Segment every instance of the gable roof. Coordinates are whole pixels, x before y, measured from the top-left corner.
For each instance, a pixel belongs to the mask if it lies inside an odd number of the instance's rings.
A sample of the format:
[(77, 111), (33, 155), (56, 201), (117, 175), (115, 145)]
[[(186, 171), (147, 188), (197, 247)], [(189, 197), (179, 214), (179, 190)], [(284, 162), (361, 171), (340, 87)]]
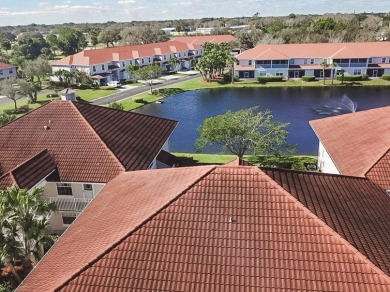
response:
[(390, 106), (368, 110), (337, 116), (314, 120), (309, 122), (320, 141), (332, 159), (337, 168), (341, 174), (355, 176), (364, 177), (370, 169), (390, 148)]
[[(59, 178), (66, 182), (76, 181), (83, 182), (107, 182), (123, 171), (147, 169), (154, 159), (176, 126), (178, 122), (170, 120), (129, 112), (121, 111), (89, 104), (69, 101), (56, 101), (47, 104), (0, 128), (0, 176), (13, 171), (15, 167), (34, 157), (44, 149), (48, 159), (54, 160), (57, 167)], [(43, 160), (38, 159), (33, 162), (38, 164), (33, 167), (31, 160), (26, 167), (26, 171), (20, 171), (18, 180), (31, 179), (31, 172), (27, 168), (41, 168), (47, 163)]]
[(200, 46), (191, 44), (186, 44), (182, 42), (172, 41), (164, 42), (148, 44), (127, 46), (121, 46), (110, 48), (91, 50), (86, 50), (53, 62), (52, 65), (57, 66), (68, 65), (89, 66), (114, 61), (121, 61), (134, 59), (148, 57), (152, 57), (156, 55), (168, 54), (185, 51), (200, 49)]
[(371, 168), (366, 174), (367, 179), (368, 178), (382, 188), (386, 190), (390, 190), (390, 147), (389, 149)]
[(376, 186), (368, 179), (335, 175), (306, 172), (302, 172), (287, 170), (277, 170), (270, 168), (262, 168), (262, 170), (299, 201), (358, 250), (378, 267), (390, 276), (390, 198), (382, 189)]
[(4, 69), (8, 69), (15, 68), (15, 66), (13, 66), (13, 65), (1, 62), (0, 63), (0, 70)]
[(173, 41), (182, 42), (188, 44), (202, 45), (207, 42), (211, 43), (215, 43), (230, 42), (235, 41), (235, 40), (234, 36), (230, 35), (207, 35), (205, 36), (185, 36), (177, 37), (172, 39), (171, 42)]
[(267, 60), (272, 59), (307, 58), (335, 58), (333, 59), (342, 58), (365, 58), (386, 56), (390, 56), (390, 42), (357, 42), (355, 43), (317, 43), (295, 44), (269, 44), (259, 45), (252, 49), (247, 50), (236, 56), (237, 59), (263, 59)]
[[(294, 197), (258, 168), (244, 166), (192, 167), (122, 173), (105, 187), (61, 237), (20, 286), (17, 291), (89, 291), (132, 290), (177, 291), (189, 291), (210, 290), (217, 291), (242, 289), (329, 290), (372, 290), (385, 291), (390, 289), (390, 278), (357, 250)], [(349, 191), (349, 185), (342, 184), (337, 191), (341, 194)], [(355, 183), (370, 184), (367, 179), (356, 179)], [(374, 192), (383, 191), (371, 184)], [(368, 194), (365, 199), (371, 201)]]

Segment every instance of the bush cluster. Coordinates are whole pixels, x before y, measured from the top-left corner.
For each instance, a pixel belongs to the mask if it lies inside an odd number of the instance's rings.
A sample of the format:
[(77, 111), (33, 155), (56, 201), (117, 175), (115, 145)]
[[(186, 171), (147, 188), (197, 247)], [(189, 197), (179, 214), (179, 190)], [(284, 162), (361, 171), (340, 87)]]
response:
[(257, 76), (257, 81), (262, 84), (269, 82), (282, 82), (283, 80), (283, 76), (259, 76), (258, 78)]
[(55, 98), (59, 97), (59, 94), (57, 93), (49, 93), (51, 94), (47, 94), (46, 97), (49, 98)]
[(22, 114), (26, 113), (30, 111), (30, 109), (28, 105), (23, 105), (16, 109), (5, 109), (3, 112), (8, 115), (18, 114)]
[(101, 86), (100, 89), (105, 90), (115, 90), (116, 88), (115, 87), (107, 86)]
[(381, 78), (384, 80), (389, 81), (390, 81), (390, 74), (383, 74)]
[(315, 81), (315, 76), (302, 76), (302, 81), (308, 82)]
[[(341, 81), (341, 80), (354, 82), (355, 81), (360, 81), (367, 80), (368, 78), (368, 77), (361, 75), (344, 75), (344, 79), (340, 74), (338, 77), (337, 75), (337, 80)], [(365, 73), (364, 75), (366, 75)]]
[[(226, 83), (230, 83), (231, 81), (231, 71), (228, 72), (224, 74), (223, 75), (223, 81)], [(234, 75), (234, 81), (237, 82), (239, 81), (239, 77), (236, 75)]]

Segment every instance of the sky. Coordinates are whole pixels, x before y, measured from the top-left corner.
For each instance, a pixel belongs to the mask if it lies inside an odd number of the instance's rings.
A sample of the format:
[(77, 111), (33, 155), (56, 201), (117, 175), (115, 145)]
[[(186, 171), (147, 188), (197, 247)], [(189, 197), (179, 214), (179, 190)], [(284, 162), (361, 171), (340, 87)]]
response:
[(128, 22), (136, 20), (159, 20), (213, 17), (226, 17), (251, 16), (258, 12), (262, 16), (283, 16), (291, 13), (298, 14), (350, 13), (375, 12), (390, 12), (390, 0), (260, 0), (156, 0), (107, 0), (103, 1), (97, 0), (88, 1), (84, 0), (0, 0), (0, 26), (13, 25), (24, 25), (33, 23), (40, 24), (56, 24), (72, 22), (77, 23), (89, 23), (113, 21), (118, 22)]

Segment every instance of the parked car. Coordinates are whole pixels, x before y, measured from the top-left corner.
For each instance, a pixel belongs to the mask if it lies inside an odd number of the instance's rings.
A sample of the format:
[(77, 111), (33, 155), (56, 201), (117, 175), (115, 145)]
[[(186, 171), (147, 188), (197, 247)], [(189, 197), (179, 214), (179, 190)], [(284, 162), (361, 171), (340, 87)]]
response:
[(119, 82), (121, 81), (111, 81), (107, 83), (107, 86), (114, 87), (120, 87), (123, 85)]

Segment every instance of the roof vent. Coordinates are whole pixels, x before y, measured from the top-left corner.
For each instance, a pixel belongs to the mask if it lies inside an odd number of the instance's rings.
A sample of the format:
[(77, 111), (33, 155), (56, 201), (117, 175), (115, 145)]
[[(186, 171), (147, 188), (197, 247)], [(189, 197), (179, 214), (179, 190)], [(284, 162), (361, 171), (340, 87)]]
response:
[(46, 131), (50, 129), (50, 127), (46, 125), (44, 126), (44, 130), (46, 130)]
[(233, 217), (229, 217), (229, 221), (227, 222), (231, 223), (235, 223), (236, 221)]

